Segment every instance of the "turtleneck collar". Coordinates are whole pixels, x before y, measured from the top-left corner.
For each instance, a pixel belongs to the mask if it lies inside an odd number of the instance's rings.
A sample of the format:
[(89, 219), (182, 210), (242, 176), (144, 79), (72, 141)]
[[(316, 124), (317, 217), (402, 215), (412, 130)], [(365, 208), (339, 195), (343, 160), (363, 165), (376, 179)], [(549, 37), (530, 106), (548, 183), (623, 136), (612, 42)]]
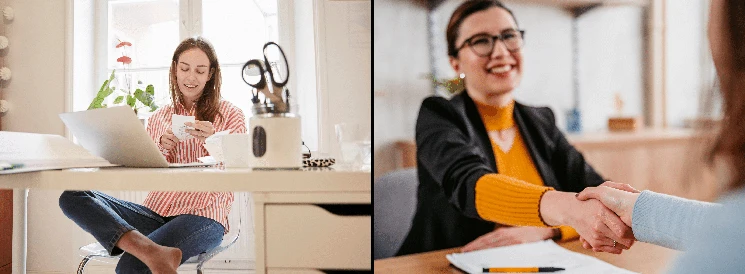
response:
[(487, 131), (504, 130), (513, 127), (515, 124), (513, 113), (515, 101), (513, 99), (508, 105), (501, 107), (497, 107), (489, 105), (482, 104), (474, 100), (474, 101), (481, 116)]

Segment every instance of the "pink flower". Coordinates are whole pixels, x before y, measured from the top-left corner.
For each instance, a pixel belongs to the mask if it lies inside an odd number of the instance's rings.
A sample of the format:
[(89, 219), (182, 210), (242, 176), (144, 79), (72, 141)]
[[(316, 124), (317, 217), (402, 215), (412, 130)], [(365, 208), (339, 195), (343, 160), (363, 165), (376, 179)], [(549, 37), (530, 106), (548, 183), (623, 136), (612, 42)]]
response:
[(133, 61), (132, 60), (130, 57), (126, 56), (122, 56), (118, 58), (117, 57), (117, 62), (120, 62), (124, 64), (129, 64)]
[(116, 47), (117, 48), (119, 48), (125, 46), (131, 46), (133, 45), (129, 42), (123, 41), (119, 43)]

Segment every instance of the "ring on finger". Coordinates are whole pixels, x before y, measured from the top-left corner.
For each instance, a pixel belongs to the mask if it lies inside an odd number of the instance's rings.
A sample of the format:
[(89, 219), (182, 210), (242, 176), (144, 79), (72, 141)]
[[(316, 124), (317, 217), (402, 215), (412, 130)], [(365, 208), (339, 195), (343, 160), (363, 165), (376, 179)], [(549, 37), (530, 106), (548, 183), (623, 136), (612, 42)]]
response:
[(615, 248), (617, 244), (617, 243), (614, 239), (613, 244), (614, 249)]

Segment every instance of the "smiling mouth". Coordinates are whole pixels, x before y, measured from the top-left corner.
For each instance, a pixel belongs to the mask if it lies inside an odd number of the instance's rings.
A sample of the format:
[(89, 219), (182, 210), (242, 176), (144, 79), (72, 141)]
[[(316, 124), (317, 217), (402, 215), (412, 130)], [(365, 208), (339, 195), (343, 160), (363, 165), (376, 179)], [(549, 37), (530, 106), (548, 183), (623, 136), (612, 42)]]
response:
[(491, 73), (495, 73), (497, 74), (509, 72), (514, 67), (511, 65), (502, 65), (504, 66), (499, 66), (491, 68), (489, 71)]
[(190, 88), (196, 88), (197, 86), (198, 85), (194, 85), (184, 84), (185, 87)]

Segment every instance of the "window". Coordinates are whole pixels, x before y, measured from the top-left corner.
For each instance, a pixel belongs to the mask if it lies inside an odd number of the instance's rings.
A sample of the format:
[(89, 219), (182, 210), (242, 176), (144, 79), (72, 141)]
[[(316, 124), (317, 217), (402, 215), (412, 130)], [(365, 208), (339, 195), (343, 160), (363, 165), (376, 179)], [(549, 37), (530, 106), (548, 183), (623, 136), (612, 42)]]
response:
[[(291, 103), (301, 106), (295, 111), (302, 116), (303, 141), (315, 152), (319, 147), (318, 103), (315, 81), (310, 88), (301, 80), (308, 75), (316, 75), (315, 63), (303, 64), (304, 60), (313, 59), (314, 50), (295, 50), (295, 42), (307, 45), (304, 39), (293, 37), (299, 21), (292, 18), (298, 14), (300, 18), (309, 18), (312, 26), (313, 10), (311, 5), (292, 6), (295, 1), (283, 2), (278, 9), (278, 0), (108, 0), (107, 2), (89, 1), (76, 2), (75, 12), (93, 8), (96, 19), (85, 18), (81, 20), (82, 15), (76, 14), (75, 28), (79, 29), (79, 21), (92, 20), (97, 37), (106, 37), (105, 43), (101, 38), (87, 38), (96, 41), (92, 47), (96, 51), (93, 63), (94, 79), (84, 79), (94, 82), (95, 90), (93, 94), (86, 94), (82, 97), (93, 97), (103, 81), (115, 68), (119, 79), (124, 66), (116, 60), (125, 53), (133, 59), (126, 69), (133, 85), (154, 85), (156, 102), (159, 106), (171, 103), (168, 87), (168, 73), (173, 52), (181, 40), (198, 34), (209, 40), (215, 48), (222, 71), (222, 97), (243, 110), (248, 120), (252, 114), (250, 98), (251, 88), (242, 81), (240, 70), (248, 59), (262, 58), (262, 46), (269, 41), (275, 41), (283, 47), (287, 55), (291, 70), (289, 86), (292, 97), (297, 100)], [(74, 109), (81, 110), (88, 106), (83, 99), (76, 99)], [(115, 48), (122, 41), (130, 42), (133, 46), (125, 48)], [(301, 95), (297, 93), (298, 78), (304, 88)], [(76, 47), (81, 40), (76, 33), (75, 41)], [(304, 77), (297, 77), (302, 69)], [(302, 54), (311, 54), (310, 58)], [(76, 51), (76, 58), (81, 58)], [(117, 84), (124, 81), (117, 79)]]

